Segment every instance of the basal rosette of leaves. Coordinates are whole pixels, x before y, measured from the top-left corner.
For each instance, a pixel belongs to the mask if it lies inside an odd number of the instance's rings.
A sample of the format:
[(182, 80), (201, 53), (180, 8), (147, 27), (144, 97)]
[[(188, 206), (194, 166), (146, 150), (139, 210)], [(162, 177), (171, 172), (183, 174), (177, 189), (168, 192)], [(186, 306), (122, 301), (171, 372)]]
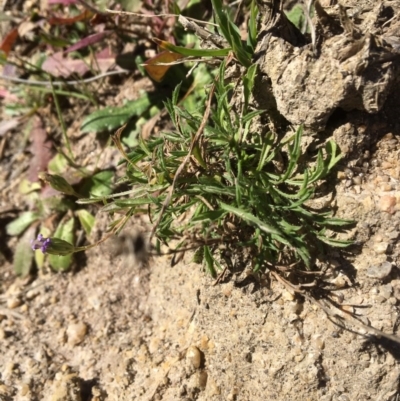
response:
[[(124, 210), (127, 215), (147, 210), (153, 222), (158, 222), (155, 231), (157, 249), (178, 239), (178, 244), (174, 249), (197, 249), (194, 259), (203, 261), (213, 275), (229, 255), (245, 255), (254, 270), (264, 270), (268, 264), (283, 260), (292, 262), (301, 261), (306, 268), (312, 268), (314, 253), (325, 244), (332, 246), (348, 246), (349, 242), (336, 240), (326, 234), (327, 229), (340, 228), (352, 222), (332, 217), (331, 211), (316, 211), (305, 205), (315, 194), (316, 188), (332, 170), (341, 157), (334, 141), (327, 142), (308, 166), (300, 169), (302, 127), (298, 128), (289, 138), (280, 141), (270, 132), (264, 135), (253, 131), (253, 119), (263, 112), (249, 110), (250, 96), (257, 66), (251, 66), (243, 78), (243, 105), (241, 113), (233, 112), (230, 102), (234, 85), (224, 83), (225, 68), (222, 63), (216, 84), (215, 103), (212, 115), (192, 153), (190, 161), (176, 179), (168, 207), (163, 208), (174, 178), (183, 160), (187, 156), (192, 140), (202, 121), (204, 110), (189, 112), (177, 104), (179, 86), (166, 105), (176, 129), (146, 141), (139, 139), (139, 145), (128, 156), (126, 179), (132, 183), (134, 196), (109, 203), (104, 209), (109, 211)], [(277, 162), (287, 159), (286, 164), (277, 168)]]

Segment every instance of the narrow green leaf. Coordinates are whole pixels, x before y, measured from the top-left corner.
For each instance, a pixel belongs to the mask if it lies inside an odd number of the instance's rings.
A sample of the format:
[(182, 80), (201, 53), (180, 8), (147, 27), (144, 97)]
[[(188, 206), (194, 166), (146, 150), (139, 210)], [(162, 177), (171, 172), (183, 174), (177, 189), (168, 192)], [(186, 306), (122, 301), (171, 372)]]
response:
[[(133, 206), (144, 205), (153, 203), (153, 201), (149, 198), (144, 198), (127, 199), (123, 200), (117, 200), (113, 203), (116, 203), (114, 204), (120, 207), (126, 207)], [(107, 207), (105, 207), (101, 210), (106, 211), (107, 209)]]
[(328, 218), (318, 223), (324, 226), (331, 226), (342, 227), (351, 225), (355, 223), (355, 221), (353, 220), (344, 219), (336, 218)]
[(204, 259), (204, 247), (200, 247), (194, 252), (193, 257), (193, 262), (198, 264), (202, 264)]
[(107, 199), (114, 199), (128, 195), (132, 198), (136, 198), (144, 196), (150, 193), (153, 193), (158, 191), (162, 191), (168, 188), (169, 184), (163, 184), (161, 185), (141, 185), (134, 188), (130, 190), (116, 193), (109, 194), (91, 198), (81, 198), (76, 201), (77, 204), (90, 204), (95, 203), (102, 202)]
[(13, 258), (13, 265), (15, 274), (24, 277), (28, 276), (32, 267), (33, 253), (31, 247), (30, 242), (35, 236), (36, 227), (30, 227), (19, 240), (16, 246)]
[(198, 144), (196, 144), (193, 149), (193, 151), (192, 153), (195, 158), (200, 165), (206, 170), (207, 170), (207, 165), (203, 159), (202, 156), (200, 148)]
[(253, 118), (266, 112), (264, 111), (266, 110), (256, 110), (251, 112), (250, 112), (245, 115), (242, 119), (242, 123), (246, 123), (250, 122)]
[(184, 47), (174, 45), (171, 43), (155, 38), (153, 40), (156, 44), (162, 48), (185, 56), (204, 57), (224, 57), (228, 55), (231, 50), (230, 48), (224, 49), (191, 49)]
[(353, 241), (338, 240), (331, 238), (326, 237), (321, 235), (318, 235), (318, 239), (327, 244), (334, 247), (344, 248), (349, 246), (353, 244)]
[(241, 39), (240, 33), (237, 27), (231, 20), (227, 11), (223, 9), (223, 6), (221, 0), (212, 0), (213, 9), (215, 14), (216, 21), (223, 35), (230, 45), (235, 55), (241, 64), (247, 67), (249, 67), (251, 63), (251, 56), (245, 49), (245, 47)]
[(246, 67), (250, 67), (251, 63), (251, 54), (246, 51), (244, 42), (242, 42), (241, 38), (240, 33), (236, 25), (229, 21), (228, 26), (229, 32), (232, 38), (232, 49), (236, 57), (241, 64)]
[(71, 195), (76, 197), (80, 199), (81, 195), (77, 193), (69, 183), (61, 176), (53, 174), (49, 174), (45, 172), (40, 172), (38, 175), (40, 179), (47, 183), (48, 184), (54, 189), (58, 191), (67, 195)]
[(298, 193), (299, 200), (300, 198), (301, 200), (304, 196), (305, 200), (303, 202), (308, 199), (309, 199), (314, 192), (313, 190), (308, 189), (309, 185), (309, 173), (308, 169), (305, 169), (304, 172), (303, 177), (303, 181)]
[(85, 232), (87, 236), (89, 236), (95, 223), (95, 217), (85, 209), (80, 209), (75, 212), (78, 217), (79, 221)]
[(289, 162), (288, 166), (284, 175), (280, 178), (278, 183), (282, 183), (286, 181), (287, 179), (291, 177), (294, 171), (297, 166), (297, 163), (300, 156), (301, 150), (301, 139), (303, 131), (303, 127), (299, 126), (294, 136), (293, 137), (294, 141), (292, 146), (288, 145), (289, 147)]
[(273, 157), (273, 152), (270, 153), (273, 143), (273, 136), (274, 136), (272, 132), (268, 132), (268, 133), (264, 141), (263, 140), (263, 145), (259, 161), (257, 168), (257, 171), (261, 171), (265, 166)]
[(40, 218), (40, 214), (36, 212), (28, 211), (29, 212), (24, 212), (18, 217), (6, 225), (6, 233), (11, 236), (17, 236), (24, 232), (32, 223), (36, 221)]
[(210, 211), (210, 210), (199, 214), (191, 219), (192, 222), (205, 221), (209, 221), (214, 222), (220, 220), (226, 213), (226, 211), (222, 210), (214, 210)]
[(172, 99), (171, 97), (172, 105), (174, 106), (178, 105), (179, 100), (179, 96), (181, 88), (182, 82), (180, 82), (175, 88), (172, 94)]
[(336, 143), (332, 140), (330, 140), (326, 145), (326, 150), (329, 157), (329, 163), (327, 167), (328, 172), (336, 165), (339, 160), (341, 160), (343, 155), (339, 153), (339, 151)]
[(220, 207), (227, 212), (232, 213), (246, 221), (256, 226), (261, 230), (267, 233), (272, 234), (279, 236), (279, 237), (283, 235), (278, 229), (267, 224), (259, 219), (255, 216), (250, 213), (246, 212), (242, 210), (226, 204), (220, 201)]
[(317, 157), (316, 167), (311, 176), (309, 182), (311, 183), (310, 184), (315, 182), (322, 178), (325, 174), (326, 169), (325, 168), (325, 164), (323, 158), (323, 156), (321, 150), (319, 150)]
[(81, 126), (81, 133), (111, 131), (125, 124), (130, 118), (139, 116), (148, 110), (152, 103), (152, 98), (145, 92), (139, 99), (127, 103), (123, 106), (117, 107), (110, 106), (96, 111), (91, 114), (84, 119)]
[(206, 265), (207, 269), (213, 278), (214, 277), (216, 276), (216, 272), (214, 266), (214, 259), (208, 246), (205, 246), (203, 247), (204, 251), (204, 258)]
[(253, 50), (253, 52), (256, 47), (257, 43), (257, 24), (258, 8), (255, 0), (252, 0), (251, 3), (250, 10), (250, 14), (248, 26), (248, 47), (252, 49)]

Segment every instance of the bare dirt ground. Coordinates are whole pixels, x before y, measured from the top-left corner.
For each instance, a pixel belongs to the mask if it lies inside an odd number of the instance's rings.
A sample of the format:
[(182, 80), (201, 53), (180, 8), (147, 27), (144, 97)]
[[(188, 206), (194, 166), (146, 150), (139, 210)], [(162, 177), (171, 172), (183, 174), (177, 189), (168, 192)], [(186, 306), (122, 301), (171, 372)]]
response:
[[(171, 257), (154, 257), (144, 264), (129, 255), (115, 252), (115, 244), (107, 242), (77, 259), (73, 273), (56, 274), (46, 269), (27, 279), (16, 278), (12, 266), (12, 256), (16, 240), (5, 235), (4, 226), (14, 215), (13, 209), (23, 210), (26, 205), (18, 190), (18, 182), (24, 177), (31, 155), (22, 151), (19, 146), (23, 133), (16, 132), (3, 139), (4, 152), (1, 161), (0, 219), (3, 257), (0, 269), (0, 400), (34, 401), (167, 400), (233, 400), (398, 401), (400, 394), (400, 345), (392, 341), (367, 335), (364, 329), (339, 326), (314, 304), (294, 294), (268, 275), (230, 274), (218, 286), (199, 265), (192, 264), (190, 254), (171, 268)], [(344, 312), (356, 314), (362, 322), (390, 334), (399, 334), (400, 267), (400, 144), (399, 101), (396, 91), (387, 100), (382, 110), (374, 116), (361, 111), (335, 111), (328, 121), (325, 135), (335, 139), (346, 156), (336, 177), (332, 177), (338, 216), (357, 220), (357, 225), (349, 235), (356, 244), (346, 251), (336, 251), (329, 254), (327, 280), (332, 286), (334, 298)], [(94, 135), (75, 139), (74, 147), (84, 157), (103, 153), (103, 163), (118, 163), (118, 158), (114, 150), (104, 153)], [(125, 232), (128, 238), (138, 231), (148, 232), (150, 226), (139, 216)], [(107, 216), (99, 215), (93, 241), (99, 238), (107, 223)]]

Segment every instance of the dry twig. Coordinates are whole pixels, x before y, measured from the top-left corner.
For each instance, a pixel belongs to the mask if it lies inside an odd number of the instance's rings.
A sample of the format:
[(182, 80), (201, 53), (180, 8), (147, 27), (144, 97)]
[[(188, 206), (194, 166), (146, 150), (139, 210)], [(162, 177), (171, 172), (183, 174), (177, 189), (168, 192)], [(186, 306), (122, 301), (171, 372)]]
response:
[[(388, 334), (371, 326), (366, 325), (358, 319), (352, 314), (341, 310), (336, 307), (331, 303), (326, 300), (318, 300), (316, 299), (298, 286), (292, 284), (286, 280), (277, 273), (271, 270), (271, 274), (288, 289), (295, 292), (299, 294), (323, 310), (329, 317), (338, 319), (342, 321), (347, 321), (347, 322), (365, 330), (370, 334), (378, 338), (382, 338), (382, 337), (397, 343), (400, 344), (400, 337), (392, 334)], [(357, 334), (366, 336), (366, 335), (358, 332)]]

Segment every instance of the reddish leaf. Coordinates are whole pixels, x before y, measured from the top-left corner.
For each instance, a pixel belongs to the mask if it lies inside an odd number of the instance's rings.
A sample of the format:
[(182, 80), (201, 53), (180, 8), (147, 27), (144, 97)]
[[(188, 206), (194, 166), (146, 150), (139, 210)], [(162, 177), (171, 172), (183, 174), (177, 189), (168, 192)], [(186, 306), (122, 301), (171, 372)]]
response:
[(64, 58), (62, 52), (58, 52), (51, 56), (46, 59), (42, 65), (42, 69), (47, 72), (56, 77), (67, 77), (74, 73), (82, 76), (89, 71), (89, 67), (83, 60), (79, 60)]
[(116, 56), (112, 52), (109, 47), (108, 47), (95, 54), (96, 62), (96, 64), (102, 73), (108, 71), (111, 67), (115, 66), (116, 60)]
[(87, 9), (80, 14), (74, 17), (67, 18), (55, 17), (51, 17), (48, 21), (49, 24), (54, 25), (70, 25), (80, 21), (89, 20), (95, 14)]
[(43, 127), (41, 119), (37, 116), (32, 117), (32, 129), (30, 135), (32, 143), (30, 149), (33, 155), (33, 157), (29, 167), (28, 173), (28, 177), (29, 181), (34, 182), (38, 182), (38, 173), (42, 171), (47, 169), (48, 162), (49, 162), (53, 155), (52, 149), (52, 145), (48, 138), (46, 131)]
[(97, 33), (90, 35), (84, 38), (73, 45), (66, 49), (64, 53), (66, 54), (70, 52), (78, 50), (98, 42), (102, 40), (105, 36), (111, 33), (113, 31), (105, 31)]
[(154, 57), (146, 61), (143, 65), (150, 77), (157, 82), (163, 81), (162, 80), (168, 70), (172, 65), (158, 65), (161, 63), (171, 63), (185, 57), (185, 56), (169, 51), (165, 51), (160, 53)]
[(18, 37), (18, 28), (15, 28), (9, 32), (6, 36), (2, 42), (0, 46), (0, 50), (1, 50), (8, 56), (15, 42)]

